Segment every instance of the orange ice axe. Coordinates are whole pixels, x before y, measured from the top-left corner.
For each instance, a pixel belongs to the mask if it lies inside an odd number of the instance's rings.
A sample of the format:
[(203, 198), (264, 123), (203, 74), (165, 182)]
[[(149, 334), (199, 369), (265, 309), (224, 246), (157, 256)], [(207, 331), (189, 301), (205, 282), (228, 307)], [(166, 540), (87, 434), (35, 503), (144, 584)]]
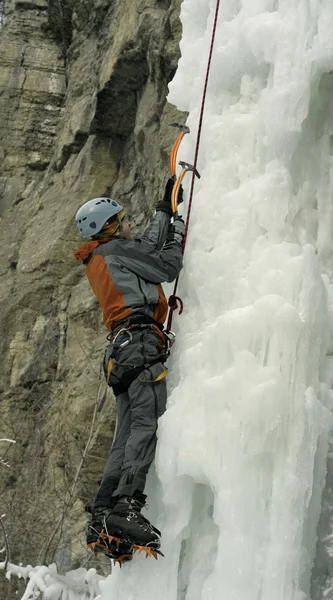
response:
[(172, 178), (176, 179), (176, 169), (177, 155), (179, 147), (183, 138), (186, 134), (190, 132), (190, 131), (189, 127), (185, 125), (181, 125), (177, 123), (173, 123), (169, 125), (180, 129), (180, 132), (173, 146), (170, 156), (170, 173)]

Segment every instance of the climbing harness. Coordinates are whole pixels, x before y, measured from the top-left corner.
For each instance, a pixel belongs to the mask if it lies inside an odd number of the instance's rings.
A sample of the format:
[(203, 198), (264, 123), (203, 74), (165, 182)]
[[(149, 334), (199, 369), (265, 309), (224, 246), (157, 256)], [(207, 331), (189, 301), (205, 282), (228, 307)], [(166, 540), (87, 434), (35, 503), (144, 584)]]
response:
[[(128, 376), (128, 385), (143, 371), (159, 363), (165, 363), (170, 354), (171, 349), (174, 339), (174, 334), (171, 332), (166, 332), (161, 324), (154, 319), (145, 315), (133, 315), (115, 323), (112, 331), (107, 337), (109, 344), (106, 349), (104, 360), (107, 361), (107, 366), (104, 366), (104, 371), (106, 382), (106, 387), (97, 409), (97, 412), (101, 412), (105, 403), (111, 375), (117, 351), (125, 347), (133, 341), (132, 331), (136, 329), (143, 329), (150, 328), (154, 330), (161, 339), (160, 353), (156, 358), (147, 361), (142, 365), (135, 365), (127, 369)], [(169, 373), (167, 368), (152, 381), (147, 380), (147, 383), (153, 383), (161, 381)], [(124, 340), (122, 336), (127, 336)], [(111, 346), (111, 351), (107, 351)]]
[[(192, 206), (195, 177), (199, 175), (197, 170), (197, 166), (201, 135), (205, 104), (210, 71), (216, 32), (220, 5), (220, 0), (217, 0), (209, 53), (204, 86), (201, 106), (195, 150), (194, 163), (191, 169), (192, 174), (188, 210), (185, 226), (185, 230), (182, 250), (184, 255), (190, 219)], [(166, 331), (169, 335), (171, 331), (173, 312), (179, 308), (179, 315), (183, 310), (183, 302), (176, 294), (178, 286), (179, 276), (175, 283), (173, 293), (169, 298), (168, 302), (169, 306), (169, 312)], [(184, 128), (179, 137), (179, 144), (177, 139), (172, 151), (170, 159), (170, 166), (171, 176), (176, 175), (172, 171), (176, 163), (176, 155), (181, 141), (185, 135)], [(175, 191), (175, 198), (177, 199), (181, 180), (178, 187)], [(173, 211), (177, 213), (177, 206), (173, 206)], [(174, 189), (177, 185), (177, 180), (174, 187)], [(185, 175), (183, 172), (179, 175)]]

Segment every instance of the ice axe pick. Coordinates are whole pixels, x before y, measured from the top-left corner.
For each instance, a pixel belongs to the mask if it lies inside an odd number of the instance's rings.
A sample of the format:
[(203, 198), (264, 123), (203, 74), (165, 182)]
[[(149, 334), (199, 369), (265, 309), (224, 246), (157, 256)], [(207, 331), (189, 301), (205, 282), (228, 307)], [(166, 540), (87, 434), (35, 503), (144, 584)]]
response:
[(190, 171), (194, 172), (199, 179), (201, 177), (198, 171), (194, 167), (194, 166), (187, 162), (183, 161), (179, 161), (179, 165), (183, 168), (182, 169), (173, 187), (172, 193), (171, 204), (173, 213), (173, 217), (177, 217), (178, 207), (178, 195), (181, 184), (184, 177), (187, 172)]

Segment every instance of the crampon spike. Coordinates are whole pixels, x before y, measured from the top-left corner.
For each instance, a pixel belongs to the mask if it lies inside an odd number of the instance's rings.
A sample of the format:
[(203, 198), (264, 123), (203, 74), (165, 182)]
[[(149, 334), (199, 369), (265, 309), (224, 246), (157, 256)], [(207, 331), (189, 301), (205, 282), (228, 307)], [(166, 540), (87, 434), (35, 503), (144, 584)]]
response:
[(120, 568), (121, 568), (124, 562), (128, 562), (128, 561), (132, 560), (133, 556), (130, 554), (126, 554), (122, 556), (117, 558), (113, 559), (114, 565), (119, 564)]
[[(103, 537), (100, 536), (97, 541), (87, 545), (87, 550), (89, 549), (93, 551), (94, 555), (97, 556), (98, 552), (102, 552), (112, 560), (116, 566), (117, 562), (121, 567), (123, 563), (132, 560), (134, 554), (140, 554), (144, 552), (146, 557), (153, 556), (157, 560), (159, 555), (164, 556), (160, 550), (150, 546), (144, 546), (137, 544), (131, 544), (127, 542), (128, 545), (123, 555), (115, 557), (114, 554), (114, 547), (115, 545), (119, 551), (121, 544), (126, 543), (123, 539), (114, 536), (110, 536), (103, 532)], [(114, 545), (112, 550), (112, 544)]]
[(157, 561), (158, 557), (156, 551), (155, 552), (154, 548), (148, 548), (147, 551), (148, 549), (146, 556), (146, 557), (151, 556), (153, 556)]
[(107, 547), (107, 542), (105, 538), (100, 536), (97, 541), (96, 544), (100, 546)]
[(161, 556), (165, 556), (160, 551), (152, 547), (146, 546), (141, 546), (136, 544), (132, 544), (131, 550), (133, 554), (137, 553), (140, 554), (141, 552), (145, 552), (146, 556), (146, 557), (151, 556), (153, 556), (157, 561), (158, 557), (158, 553)]
[(99, 539), (95, 542), (93, 542), (87, 545), (86, 548), (87, 551), (92, 551), (95, 557), (96, 555), (97, 557), (98, 552), (104, 552), (107, 547), (104, 540), (99, 540)]

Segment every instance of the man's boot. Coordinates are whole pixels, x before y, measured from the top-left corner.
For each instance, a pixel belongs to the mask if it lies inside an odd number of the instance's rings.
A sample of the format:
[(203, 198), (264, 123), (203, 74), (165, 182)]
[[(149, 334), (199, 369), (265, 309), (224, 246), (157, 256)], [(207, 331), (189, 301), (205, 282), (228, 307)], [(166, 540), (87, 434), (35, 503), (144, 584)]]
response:
[(142, 494), (140, 500), (136, 497), (124, 496), (120, 497), (112, 512), (105, 516), (105, 523), (108, 535), (120, 538), (123, 541), (130, 542), (137, 546), (149, 547), (157, 550), (160, 546), (160, 531), (150, 524), (150, 522), (140, 512), (144, 505), (146, 496)]
[(91, 507), (87, 510), (92, 513), (92, 519), (87, 522), (85, 530), (86, 535), (87, 547), (95, 553), (99, 552), (103, 553), (110, 558), (121, 563), (132, 559), (133, 552), (131, 545), (118, 539), (114, 539), (109, 535), (107, 533), (107, 527), (106, 522), (112, 514), (113, 508), (116, 503), (116, 500), (111, 507), (99, 507), (95, 508)]

